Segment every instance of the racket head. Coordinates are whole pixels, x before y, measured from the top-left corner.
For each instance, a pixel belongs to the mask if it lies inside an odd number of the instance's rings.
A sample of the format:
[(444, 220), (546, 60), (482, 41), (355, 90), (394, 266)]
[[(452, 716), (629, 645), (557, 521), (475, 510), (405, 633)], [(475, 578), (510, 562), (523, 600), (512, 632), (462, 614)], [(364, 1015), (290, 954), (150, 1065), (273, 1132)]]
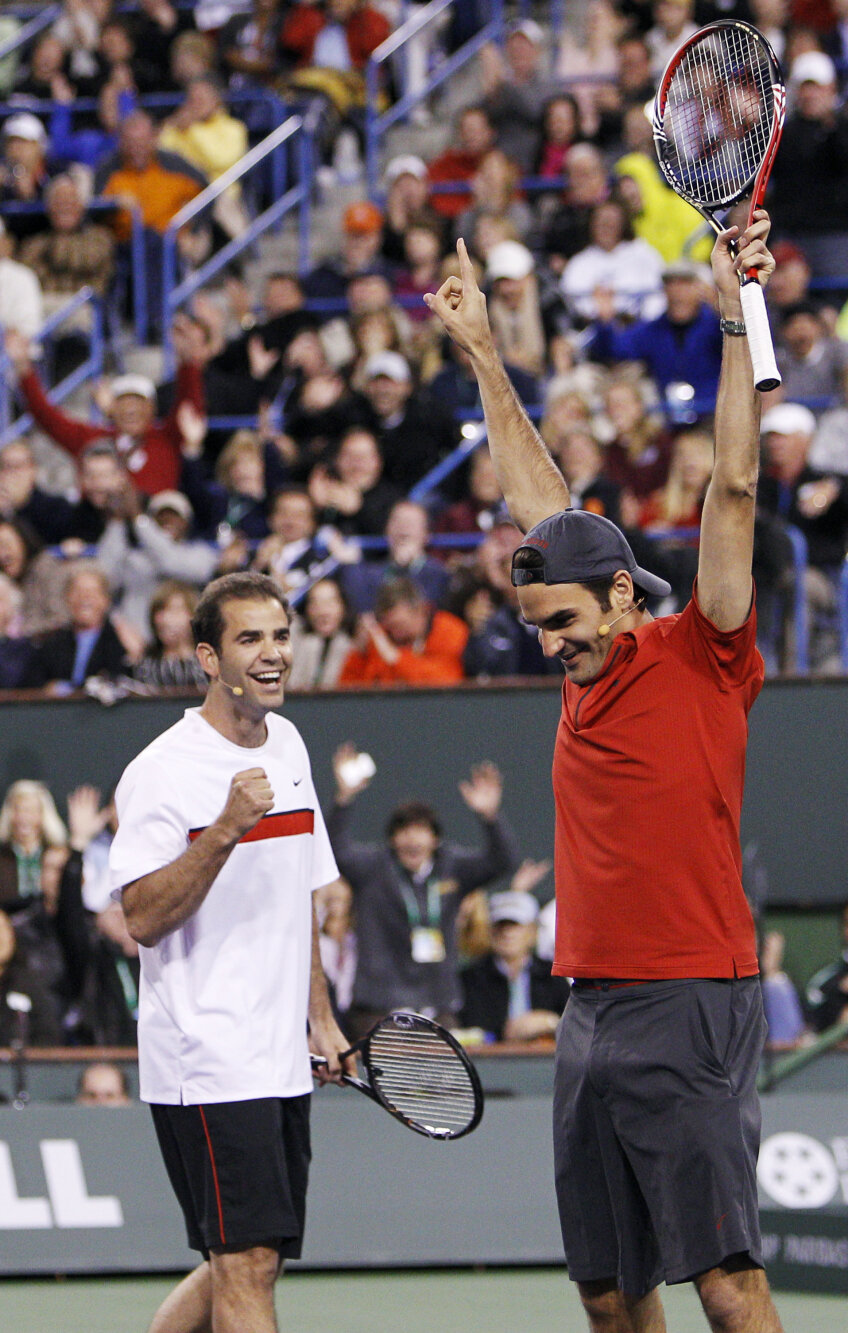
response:
[(749, 219), (761, 204), (782, 131), (786, 97), (780, 66), (766, 38), (753, 25), (737, 20), (721, 20), (701, 28), (677, 50), (663, 73), (654, 102), (653, 131), (659, 165), (670, 187), (704, 216), (717, 231), (722, 230), (712, 214), (726, 210), (751, 194)]
[(412, 1130), (431, 1139), (448, 1140), (457, 1139), (473, 1131), (482, 1119), (484, 1104), (482, 1087), (476, 1070), (465, 1052), (450, 1032), (432, 1020), (410, 1011), (398, 1010), (390, 1013), (376, 1025), (359, 1045), (359, 1053), (373, 1093), (382, 1106)]

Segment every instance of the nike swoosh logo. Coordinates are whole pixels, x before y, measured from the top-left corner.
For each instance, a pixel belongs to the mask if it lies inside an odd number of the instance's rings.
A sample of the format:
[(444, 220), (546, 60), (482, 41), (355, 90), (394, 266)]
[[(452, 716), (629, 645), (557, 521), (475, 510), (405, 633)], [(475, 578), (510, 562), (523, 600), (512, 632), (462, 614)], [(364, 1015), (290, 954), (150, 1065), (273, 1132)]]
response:
[(300, 779), (293, 779), (293, 785), (297, 786), (298, 785), (299, 785), (302, 780), (302, 778)]

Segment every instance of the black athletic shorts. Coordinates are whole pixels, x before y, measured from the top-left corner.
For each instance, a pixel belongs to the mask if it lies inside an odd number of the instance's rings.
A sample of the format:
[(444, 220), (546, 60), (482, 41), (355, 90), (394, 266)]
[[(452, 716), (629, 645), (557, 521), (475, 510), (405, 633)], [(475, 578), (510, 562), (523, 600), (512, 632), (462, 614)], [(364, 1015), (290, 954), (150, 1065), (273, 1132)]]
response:
[(289, 1098), (266, 1098), (200, 1105), (151, 1105), (154, 1124), (168, 1174), (184, 1215), (189, 1246), (209, 1258), (209, 1252), (263, 1244), (278, 1249), (283, 1258), (299, 1258), (305, 1222), (305, 1205), (310, 1157), (310, 1094)]
[(759, 977), (741, 979), (656, 981), (603, 989), (575, 985), (559, 1028), (555, 1068), (554, 1135), (557, 1198), (569, 1275), (576, 1281), (616, 1280), (621, 1290), (638, 1299), (661, 1281), (682, 1283), (734, 1254), (746, 1252), (755, 1264), (762, 1265), (756, 1175), (760, 1133), (760, 1110), (755, 1084), (765, 1033)]

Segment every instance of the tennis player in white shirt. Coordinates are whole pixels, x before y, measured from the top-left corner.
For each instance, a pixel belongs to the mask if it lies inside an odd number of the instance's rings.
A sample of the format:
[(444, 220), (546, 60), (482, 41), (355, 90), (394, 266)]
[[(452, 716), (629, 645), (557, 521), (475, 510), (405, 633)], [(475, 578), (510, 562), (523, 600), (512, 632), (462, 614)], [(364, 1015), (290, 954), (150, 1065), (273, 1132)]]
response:
[(286, 1258), (300, 1255), (309, 1157), (310, 1047), (328, 1061), (327, 1077), (340, 1080), (339, 1054), (348, 1044), (333, 1018), (320, 958), (312, 893), (338, 877), (303, 742), (293, 724), (272, 712), (281, 706), (292, 660), (288, 609), (278, 585), (262, 574), (231, 574), (208, 585), (192, 618), (198, 658), (210, 682), (206, 700), (150, 744), (127, 768), (115, 793), (119, 824), (109, 857), (113, 891), (120, 891), (129, 930), (140, 946), (141, 980), (138, 1033), (141, 1095), (150, 1105), (168, 1173), (185, 1216), (189, 1243), (204, 1260), (171, 1294), (153, 1319), (153, 1333), (274, 1333), (274, 1285)]

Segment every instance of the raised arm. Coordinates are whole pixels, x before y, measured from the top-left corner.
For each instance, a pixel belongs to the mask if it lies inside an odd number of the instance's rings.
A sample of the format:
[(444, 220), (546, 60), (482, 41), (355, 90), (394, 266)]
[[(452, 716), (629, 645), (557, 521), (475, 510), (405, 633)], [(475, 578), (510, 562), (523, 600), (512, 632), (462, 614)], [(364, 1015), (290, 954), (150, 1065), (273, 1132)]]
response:
[[(713, 472), (704, 503), (701, 525), (698, 576), (698, 599), (705, 614), (721, 630), (734, 630), (743, 624), (749, 615), (752, 596), (752, 560), (760, 443), (759, 436), (760, 400), (753, 384), (753, 374), (747, 338), (725, 333), (715, 419), (715, 456)], [(765, 210), (758, 210), (755, 220), (739, 240), (735, 259), (729, 248), (739, 231), (733, 227), (719, 236), (713, 249), (712, 268), (719, 295), (719, 314), (728, 321), (743, 322), (737, 272), (755, 267), (763, 286), (774, 268), (774, 261), (765, 244), (771, 223)]]
[(457, 244), (461, 276), (448, 278), (435, 295), (427, 294), (424, 299), (431, 311), (438, 316), (453, 341), (468, 354), (479, 385), (490, 449), (496, 472), (511, 518), (522, 531), (570, 505), (569, 492), (565, 481), (515, 393), (495, 346), (488, 319), (485, 298), (477, 283), (464, 241), (460, 239)]

